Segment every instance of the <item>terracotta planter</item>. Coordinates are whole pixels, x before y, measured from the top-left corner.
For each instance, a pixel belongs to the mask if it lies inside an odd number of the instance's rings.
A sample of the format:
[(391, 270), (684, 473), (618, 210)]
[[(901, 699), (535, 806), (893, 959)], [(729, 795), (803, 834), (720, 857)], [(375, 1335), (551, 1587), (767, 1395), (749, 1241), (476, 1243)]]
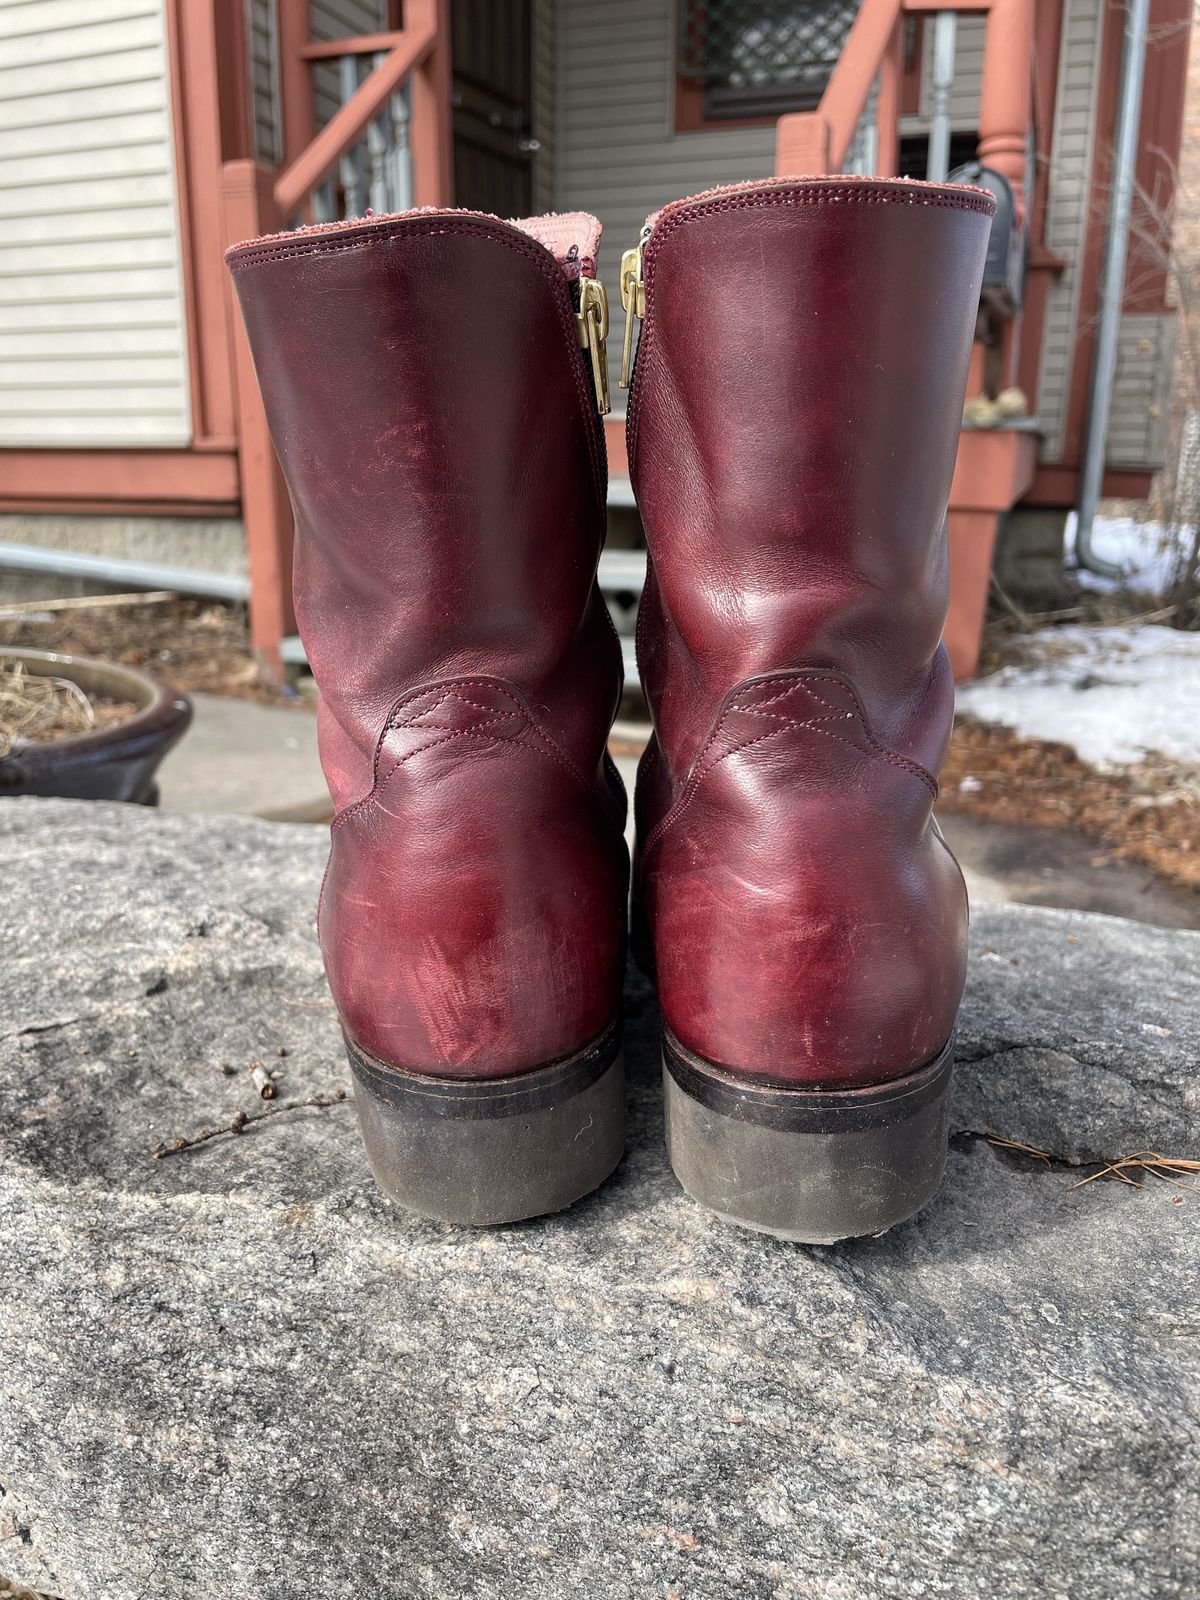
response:
[(154, 805), (159, 797), (154, 777), (160, 762), (186, 731), (192, 716), (191, 700), (134, 668), (88, 658), (35, 650), (0, 649), (0, 663), (21, 662), (29, 674), (70, 679), (87, 693), (133, 704), (139, 709), (126, 720), (101, 729), (46, 742), (19, 742), (7, 757), (0, 758), (0, 797), (20, 795), (125, 801)]

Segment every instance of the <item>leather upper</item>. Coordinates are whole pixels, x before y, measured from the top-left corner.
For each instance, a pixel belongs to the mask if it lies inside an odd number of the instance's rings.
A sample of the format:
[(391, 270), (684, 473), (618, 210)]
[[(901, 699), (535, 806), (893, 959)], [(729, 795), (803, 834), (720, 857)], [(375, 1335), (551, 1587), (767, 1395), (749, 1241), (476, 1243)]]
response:
[(981, 191), (871, 180), (782, 180), (720, 192), (660, 212), (644, 254), (646, 309), (628, 415), (631, 471), (648, 541), (649, 571), (639, 619), (638, 657), (657, 732), (640, 766), (637, 795), (639, 902), (652, 943), (664, 1021), (683, 1045), (708, 1060), (770, 1081), (839, 1084), (881, 1081), (918, 1067), (946, 1044), (962, 990), (967, 902), (961, 875), (930, 817), (954, 708), (951, 672), (940, 638), (948, 597), (945, 519), (992, 203)]
[(466, 213), (416, 213), (255, 242), (229, 255), (272, 434), (296, 512), (295, 596), (298, 625), (320, 691), (320, 750), (336, 813), (318, 926), (334, 999), (354, 1042), (387, 1064), (450, 1075), (490, 1076), (530, 1069), (576, 1050), (607, 1028), (619, 1006), (626, 874), (623, 797), (603, 753), (621, 690), (620, 649), (594, 579), (604, 532), (605, 471), (602, 434), (577, 337), (568, 278), (548, 249), (512, 225)]

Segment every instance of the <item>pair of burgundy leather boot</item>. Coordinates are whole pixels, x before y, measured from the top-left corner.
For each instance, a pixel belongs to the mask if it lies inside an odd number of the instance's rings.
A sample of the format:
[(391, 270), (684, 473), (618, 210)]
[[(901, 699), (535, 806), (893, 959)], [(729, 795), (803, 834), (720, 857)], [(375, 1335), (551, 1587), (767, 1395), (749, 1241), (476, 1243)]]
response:
[[(945, 517), (992, 201), (979, 190), (831, 178), (751, 183), (670, 205), (622, 264), (622, 298), (643, 323), (629, 405), (630, 464), (650, 557), (638, 628), (639, 663), (656, 730), (638, 774), (634, 949), (659, 983), (670, 1157), (684, 1188), (724, 1217), (789, 1237), (818, 1242), (881, 1230), (914, 1212), (938, 1187), (944, 1162), (954, 1022), (963, 981), (967, 895), (930, 812), (953, 712), (951, 674), (940, 638), (947, 600)], [(624, 793), (605, 746), (621, 690), (621, 651), (595, 580), (605, 523), (605, 300), (593, 276), (599, 226), (584, 214), (512, 223), (464, 212), (417, 212), (256, 240), (229, 253), (273, 436), (296, 509), (296, 614), (320, 693), (320, 748), (336, 811), (318, 932), (345, 1031), (366, 1147), (382, 1187), (410, 1209), (446, 1220), (493, 1224), (563, 1208), (605, 1180), (623, 1151), (621, 1000), (628, 884)]]

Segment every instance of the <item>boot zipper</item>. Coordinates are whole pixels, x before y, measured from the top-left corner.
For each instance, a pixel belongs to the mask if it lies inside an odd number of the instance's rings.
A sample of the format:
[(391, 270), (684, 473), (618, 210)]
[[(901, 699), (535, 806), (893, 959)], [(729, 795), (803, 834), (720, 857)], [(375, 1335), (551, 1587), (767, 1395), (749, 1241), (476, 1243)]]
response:
[(579, 307), (575, 314), (580, 347), (588, 353), (598, 414), (604, 416), (610, 411), (606, 342), (609, 326), (609, 316), (607, 295), (603, 285), (598, 279), (579, 278)]
[(652, 230), (648, 222), (643, 228), (638, 244), (634, 249), (625, 252), (622, 257), (620, 282), (621, 302), (626, 314), (619, 381), (621, 388), (630, 389), (635, 321), (645, 317), (645, 292), (642, 269), (644, 248)]

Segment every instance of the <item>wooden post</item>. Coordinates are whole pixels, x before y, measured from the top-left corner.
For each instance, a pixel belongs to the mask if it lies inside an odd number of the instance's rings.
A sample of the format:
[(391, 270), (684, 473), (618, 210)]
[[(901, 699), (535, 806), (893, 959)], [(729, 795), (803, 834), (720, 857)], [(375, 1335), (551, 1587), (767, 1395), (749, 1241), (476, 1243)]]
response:
[(309, 0), (277, 0), (277, 44), (281, 111), (282, 149), (279, 164), (282, 168), (292, 163), (311, 142), (315, 132), (315, 110), (310, 69), (302, 53), (309, 42)]
[(448, 0), (407, 0), (404, 10), (406, 29), (432, 28), (435, 44), (411, 76), (411, 122), (410, 137), (413, 156), (413, 205), (445, 207), (453, 204), (453, 175), (450, 28)]
[(776, 129), (775, 176), (821, 176), (830, 173), (830, 128), (819, 112), (790, 114), (780, 117)]
[(904, 71), (904, 24), (902, 16), (896, 23), (880, 66), (879, 85), (876, 107), (876, 170), (880, 177), (895, 177), (899, 173), (899, 129)]
[(987, 20), (980, 100), (978, 154), (981, 164), (1001, 173), (1012, 186), (1017, 214), (1025, 215), (1027, 146), (1031, 115), (1032, 75), (1032, 55), (1035, 23), (1035, 0), (993, 0)]
[[(1015, 216), (1027, 220), (1028, 140), (1032, 111), (1032, 84), (1035, 0), (993, 0), (986, 28), (979, 117), (978, 159), (982, 165), (1003, 174), (1013, 189)], [(1006, 322), (1001, 333), (996, 383), (1003, 388), (1015, 382), (1019, 354), (1021, 313)]]
[[(294, 626), (291, 593), (293, 522), (286, 486), (270, 438), (249, 347), (231, 281), (227, 285), (230, 330), (233, 338), (238, 422), (238, 449), (242, 508), (250, 573), (250, 638), (265, 673), (276, 682), (282, 681), (281, 643)], [(225, 233), (227, 245), (278, 229), (280, 223), (273, 196), (275, 173), (251, 160), (226, 161), (222, 174)]]

